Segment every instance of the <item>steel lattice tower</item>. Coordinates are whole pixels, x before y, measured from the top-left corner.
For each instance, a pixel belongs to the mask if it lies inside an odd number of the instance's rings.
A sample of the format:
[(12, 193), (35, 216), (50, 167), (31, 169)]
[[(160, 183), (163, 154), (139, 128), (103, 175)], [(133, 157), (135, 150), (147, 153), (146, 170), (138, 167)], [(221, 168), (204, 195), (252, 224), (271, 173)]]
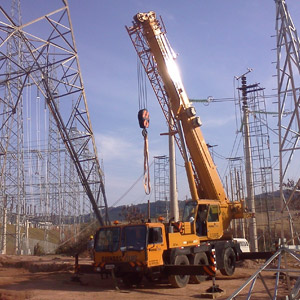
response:
[(294, 232), (292, 216), (291, 216), (288, 205), (300, 182), (300, 177), (296, 183), (289, 199), (285, 199), (283, 188), (285, 183), (288, 181), (290, 174), (289, 172), (293, 167), (299, 170), (299, 149), (300, 127), (300, 116), (299, 112), (300, 98), (300, 61), (299, 57), (300, 51), (300, 41), (297, 32), (287, 8), (285, 0), (275, 0), (276, 6), (276, 25), (277, 47), (277, 82), (278, 88), (277, 92), (278, 96), (278, 125), (279, 147), (279, 181), (280, 197), (282, 205), (281, 211), (282, 229), (281, 236), (284, 237), (283, 227), (284, 213), (286, 210), (289, 216), (291, 233), (293, 239), (298, 236)]
[[(101, 224), (108, 222), (107, 207), (104, 185), (104, 175), (101, 169), (89, 115), (86, 97), (81, 74), (67, 0), (57, 0), (58, 8), (38, 18), (22, 24), (20, 14), (20, 0), (12, 0), (12, 9), (10, 14), (0, 6), (0, 54), (1, 60), (0, 71), (0, 161), (1, 165), (0, 182), (1, 189), (0, 208), (7, 207), (9, 218), (19, 226), (23, 219), (50, 221), (61, 225), (69, 212), (74, 218), (83, 212), (82, 207), (93, 207)], [(71, 197), (71, 186), (76, 186)], [(21, 220), (15, 220), (20, 216)], [(74, 195), (75, 190), (78, 195)]]
[[(244, 176), (245, 172), (244, 167), (244, 163), (241, 157), (233, 157), (228, 159), (229, 167), (229, 173), (226, 177), (226, 192), (229, 197), (232, 201), (240, 201), (245, 199), (245, 183)], [(245, 229), (245, 220), (241, 219), (242, 220), (233, 220), (233, 231), (235, 237), (241, 237), (246, 238)]]
[(169, 186), (170, 188), (169, 181), (169, 158), (166, 156), (158, 156), (154, 157), (154, 184), (155, 202), (156, 216), (160, 213), (167, 211), (169, 207), (170, 193)]
[[(16, 253), (18, 253), (20, 246), (20, 214), (25, 215), (25, 199), (24, 167), (23, 139), (24, 135), (23, 128), (23, 98), (21, 93), (22, 87), (22, 81), (20, 77), (16, 75), (23, 66), (23, 42), (18, 31), (14, 35), (14, 29), (11, 27), (6, 30), (7, 36), (10, 36), (6, 44), (6, 49), (0, 49), (7, 58), (6, 64), (1, 68), (6, 77), (6, 84), (0, 86), (1, 94), (0, 112), (2, 116), (1, 125), (0, 141), (1, 157), (1, 173), (0, 186), (1, 200), (6, 199), (5, 207), (7, 206), (9, 214), (9, 221), (16, 224)], [(11, 21), (17, 24), (21, 23), (20, 1), (13, 0), (11, 8)]]
[[(51, 221), (57, 223), (55, 224), (61, 225), (62, 223), (63, 212), (62, 211), (63, 205), (62, 200), (62, 173), (61, 164), (62, 156), (60, 151), (63, 147), (63, 143), (60, 140), (60, 134), (58, 129), (54, 118), (52, 114), (49, 114), (48, 135), (48, 148), (47, 159), (46, 178), (47, 186), (45, 207), (46, 209), (45, 216), (47, 221)], [(49, 86), (51, 90), (54, 95), (59, 95), (59, 91), (55, 89), (54, 80), (49, 80)], [(58, 96), (55, 100), (56, 105), (59, 109), (60, 105), (60, 100)], [(55, 70), (50, 72), (52, 77), (56, 79), (56, 74)], [(54, 216), (56, 220), (53, 219)]]

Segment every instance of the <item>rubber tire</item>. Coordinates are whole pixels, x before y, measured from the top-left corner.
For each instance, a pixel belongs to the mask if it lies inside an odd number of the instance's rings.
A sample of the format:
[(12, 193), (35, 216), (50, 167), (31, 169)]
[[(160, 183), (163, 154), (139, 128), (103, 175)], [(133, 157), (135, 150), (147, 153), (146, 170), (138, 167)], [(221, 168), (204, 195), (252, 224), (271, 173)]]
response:
[[(208, 258), (205, 252), (199, 252), (201, 253), (196, 253), (192, 258), (190, 264), (195, 265), (201, 264), (202, 265), (208, 265)], [(191, 275), (190, 278), (189, 283), (194, 284), (198, 284), (204, 281), (203, 276), (195, 275)], [(203, 269), (201, 272), (201, 275), (206, 275)]]
[[(188, 283), (190, 278), (190, 275), (172, 275), (168, 276), (169, 283), (174, 287), (177, 288), (181, 288), (185, 287)], [(179, 255), (175, 257), (173, 264), (176, 265), (189, 265), (189, 261), (186, 255)]]
[(230, 276), (234, 274), (236, 263), (236, 256), (234, 250), (230, 247), (229, 247), (225, 249), (223, 255), (223, 260), (224, 268), (222, 269), (220, 269), (221, 274), (225, 275), (226, 276)]
[(161, 272), (160, 274), (155, 274), (149, 273), (145, 275), (146, 278), (149, 282), (154, 283), (160, 283), (162, 280)]
[(139, 273), (127, 273), (122, 277), (123, 283), (127, 288), (132, 288), (133, 286), (137, 286), (142, 282), (143, 278), (143, 274)]

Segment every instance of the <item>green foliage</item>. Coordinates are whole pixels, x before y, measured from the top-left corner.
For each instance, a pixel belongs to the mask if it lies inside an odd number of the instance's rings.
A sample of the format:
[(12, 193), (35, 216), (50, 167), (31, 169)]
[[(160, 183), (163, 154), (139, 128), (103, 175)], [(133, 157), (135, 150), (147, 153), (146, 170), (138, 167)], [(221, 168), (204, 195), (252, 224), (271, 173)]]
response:
[(98, 227), (99, 226), (95, 223), (92, 223), (88, 224), (82, 224), (80, 229), (80, 233), (77, 237), (75, 243), (75, 239), (72, 238), (68, 240), (56, 249), (56, 254), (62, 254), (67, 255), (74, 256), (77, 254), (81, 254), (87, 250), (88, 241), (90, 236), (95, 234), (96, 231)]
[(132, 205), (130, 206), (123, 206), (121, 213), (119, 214), (126, 222), (130, 223), (134, 223), (141, 222), (141, 220), (145, 218), (145, 214), (141, 212), (141, 210), (138, 206)]

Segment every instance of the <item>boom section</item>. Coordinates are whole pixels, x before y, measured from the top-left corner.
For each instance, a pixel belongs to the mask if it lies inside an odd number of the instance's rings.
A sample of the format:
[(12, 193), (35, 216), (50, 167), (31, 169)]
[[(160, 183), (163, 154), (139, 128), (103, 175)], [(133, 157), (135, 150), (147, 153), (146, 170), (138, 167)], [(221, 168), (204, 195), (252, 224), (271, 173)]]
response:
[(150, 51), (156, 63), (156, 67), (161, 78), (167, 95), (169, 100), (169, 105), (173, 115), (180, 124), (183, 131), (182, 136), (190, 154), (190, 158), (193, 162), (195, 175), (199, 180), (193, 180), (196, 184), (197, 195), (193, 195), (191, 190), (192, 198), (218, 200), (223, 203), (228, 201), (224, 189), (209, 151), (200, 129), (201, 123), (199, 117), (196, 117), (195, 110), (191, 105), (188, 97), (182, 82), (179, 70), (175, 61), (176, 56), (168, 41), (154, 12), (147, 13), (139, 13), (135, 16), (133, 26), (130, 31), (140, 31), (147, 43)]

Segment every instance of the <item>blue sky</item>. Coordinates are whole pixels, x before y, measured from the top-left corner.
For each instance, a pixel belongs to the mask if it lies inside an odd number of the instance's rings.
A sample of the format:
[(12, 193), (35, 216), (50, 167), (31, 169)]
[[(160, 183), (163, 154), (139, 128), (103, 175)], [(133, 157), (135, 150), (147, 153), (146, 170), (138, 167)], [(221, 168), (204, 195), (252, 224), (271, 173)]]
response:
[[(172, 0), (149, 1), (143, 0), (85, 0), (69, 0), (70, 11), (89, 108), (100, 159), (103, 159), (107, 194), (109, 206), (114, 204), (125, 191), (133, 184), (143, 171), (143, 140), (137, 120), (138, 105), (137, 84), (137, 60), (135, 52), (124, 25), (130, 25), (135, 14), (152, 10), (163, 18), (167, 31), (167, 36), (175, 52), (179, 54), (177, 61), (181, 71), (183, 83), (190, 98), (225, 98), (234, 96), (234, 76), (243, 74), (249, 66), (253, 71), (248, 77), (249, 83), (259, 82), (266, 90), (267, 95), (273, 94), (276, 82), (272, 75), (276, 74), (274, 62), (276, 58), (275, 43), (275, 15), (275, 2), (271, 0), (253, 0), (249, 1), (235, 0), (190, 0), (186, 1)], [(195, 104), (197, 113), (201, 118), (203, 124), (202, 128), (206, 142), (213, 145), (217, 144), (216, 151), (226, 157), (230, 155), (236, 131), (234, 106), (231, 101), (207, 105)], [(160, 132), (166, 132), (166, 124), (152, 89), (148, 85), (148, 108), (151, 120), (149, 131), (150, 163), (154, 156), (168, 154), (167, 138), (160, 136)], [(23, 19), (38, 16), (61, 6), (60, 1), (27, 0), (22, 2)], [(118, 205), (145, 202), (149, 197), (144, 195), (142, 180), (134, 188)], [(183, 168), (178, 166), (178, 186), (179, 200), (189, 195)], [(299, 29), (300, 1), (286, 1), (295, 24)], [(221, 174), (226, 167), (227, 160), (215, 160)], [(177, 164), (182, 165), (182, 161), (179, 156)], [(153, 167), (151, 180), (153, 186)], [(154, 193), (149, 199), (154, 199)]]

